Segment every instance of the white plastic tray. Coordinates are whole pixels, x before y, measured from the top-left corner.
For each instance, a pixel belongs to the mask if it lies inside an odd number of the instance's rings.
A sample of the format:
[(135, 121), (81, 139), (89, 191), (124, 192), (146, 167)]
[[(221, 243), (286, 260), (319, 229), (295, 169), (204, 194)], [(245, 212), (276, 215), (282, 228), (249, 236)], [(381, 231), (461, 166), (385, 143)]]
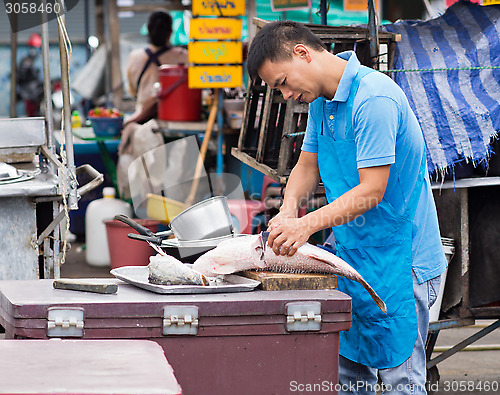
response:
[[(147, 266), (125, 266), (110, 270), (110, 273), (120, 280), (141, 288), (154, 292), (164, 294), (186, 294), (219, 293), (227, 293), (251, 291), (255, 289), (261, 282), (237, 275), (224, 275), (222, 281), (218, 280), (216, 285), (201, 286), (197, 285), (163, 285), (153, 284), (148, 281), (149, 270)], [(209, 278), (209, 284), (215, 283)]]

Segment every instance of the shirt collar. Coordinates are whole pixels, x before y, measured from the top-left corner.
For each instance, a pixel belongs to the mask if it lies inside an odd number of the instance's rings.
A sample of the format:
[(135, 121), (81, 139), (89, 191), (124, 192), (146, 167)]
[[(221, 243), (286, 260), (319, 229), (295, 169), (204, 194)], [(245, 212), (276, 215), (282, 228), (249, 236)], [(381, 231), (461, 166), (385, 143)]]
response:
[(344, 51), (335, 55), (345, 60), (347, 60), (347, 64), (341, 78), (333, 99), (332, 101), (346, 102), (348, 98), (351, 88), (351, 86), (358, 72), (360, 67), (360, 63), (355, 54), (354, 51)]

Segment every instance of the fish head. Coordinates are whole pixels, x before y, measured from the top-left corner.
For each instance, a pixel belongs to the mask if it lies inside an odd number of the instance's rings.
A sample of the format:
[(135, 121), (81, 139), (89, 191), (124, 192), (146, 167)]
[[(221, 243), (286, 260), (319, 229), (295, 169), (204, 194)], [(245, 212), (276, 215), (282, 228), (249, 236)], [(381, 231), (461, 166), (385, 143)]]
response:
[(207, 252), (198, 258), (194, 263), (193, 268), (199, 272), (207, 276), (214, 276), (222, 274), (229, 274), (245, 270), (262, 269), (265, 267), (264, 256), (264, 247), (262, 238), (260, 234), (252, 235), (236, 236), (228, 240), (225, 240), (217, 245), (217, 247)]

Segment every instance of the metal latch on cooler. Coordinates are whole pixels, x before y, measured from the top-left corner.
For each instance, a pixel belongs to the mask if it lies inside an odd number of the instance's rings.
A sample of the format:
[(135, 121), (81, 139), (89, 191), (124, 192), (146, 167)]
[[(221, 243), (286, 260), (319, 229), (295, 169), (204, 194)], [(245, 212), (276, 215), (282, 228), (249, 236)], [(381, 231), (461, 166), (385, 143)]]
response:
[(82, 308), (66, 308), (52, 307), (48, 309), (47, 321), (47, 337), (83, 337), (84, 321), (84, 312)]
[(199, 323), (198, 320), (198, 306), (180, 306), (164, 306), (163, 325), (163, 335), (197, 335)]
[(322, 317), (321, 316), (321, 302), (290, 302), (285, 305), (287, 317), (286, 326), (286, 330), (290, 332), (295, 331), (319, 331), (321, 328)]

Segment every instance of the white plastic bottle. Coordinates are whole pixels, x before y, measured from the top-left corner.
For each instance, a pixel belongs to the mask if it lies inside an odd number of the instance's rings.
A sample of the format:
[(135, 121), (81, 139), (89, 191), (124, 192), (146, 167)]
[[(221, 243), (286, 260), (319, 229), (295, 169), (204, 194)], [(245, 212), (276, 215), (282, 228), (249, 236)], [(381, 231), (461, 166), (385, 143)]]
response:
[(105, 220), (112, 219), (118, 214), (122, 214), (132, 217), (132, 207), (126, 202), (115, 198), (115, 189), (111, 187), (105, 187), (103, 190), (103, 198), (92, 201), (87, 207), (85, 215), (86, 251), (86, 260), (89, 265), (96, 266), (110, 266), (110, 256), (106, 231)]

